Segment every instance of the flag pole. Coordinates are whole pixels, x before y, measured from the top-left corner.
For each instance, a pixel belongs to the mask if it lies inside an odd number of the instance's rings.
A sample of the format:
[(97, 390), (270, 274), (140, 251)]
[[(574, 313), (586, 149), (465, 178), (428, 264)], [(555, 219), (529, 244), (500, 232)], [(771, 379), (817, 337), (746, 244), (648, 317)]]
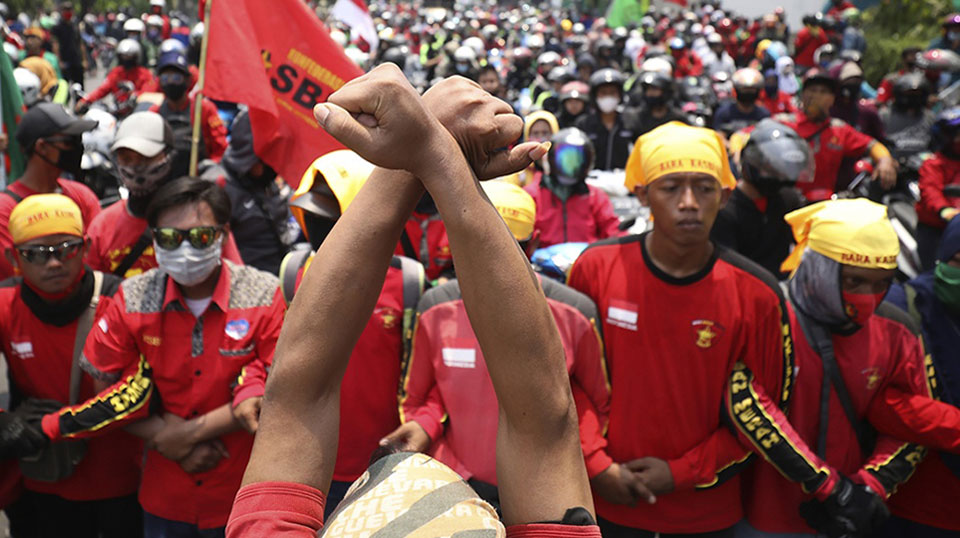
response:
[(194, 107), (192, 131), (191, 149), (189, 165), (189, 176), (196, 176), (198, 171), (198, 162), (202, 115), (203, 92), (205, 85), (205, 73), (211, 23), (211, 5), (214, 0), (206, 0), (204, 8), (204, 31), (201, 44), (201, 48), (197, 89), (194, 99)]

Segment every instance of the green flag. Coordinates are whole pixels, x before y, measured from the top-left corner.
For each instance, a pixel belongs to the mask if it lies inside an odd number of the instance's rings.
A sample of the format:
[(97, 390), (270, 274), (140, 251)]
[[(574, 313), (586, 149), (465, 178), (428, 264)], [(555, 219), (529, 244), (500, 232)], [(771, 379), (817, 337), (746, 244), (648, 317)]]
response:
[(640, 19), (645, 15), (649, 7), (649, 0), (613, 0), (609, 7), (606, 18), (608, 27), (615, 28), (625, 26), (631, 23), (639, 23)]
[(6, 156), (10, 165), (7, 183), (11, 183), (22, 175), (25, 168), (26, 158), (15, 138), (16, 128), (24, 112), (22, 97), (13, 75), (13, 63), (7, 54), (0, 54), (0, 99), (3, 128), (3, 132), (8, 138), (8, 146), (6, 152)]

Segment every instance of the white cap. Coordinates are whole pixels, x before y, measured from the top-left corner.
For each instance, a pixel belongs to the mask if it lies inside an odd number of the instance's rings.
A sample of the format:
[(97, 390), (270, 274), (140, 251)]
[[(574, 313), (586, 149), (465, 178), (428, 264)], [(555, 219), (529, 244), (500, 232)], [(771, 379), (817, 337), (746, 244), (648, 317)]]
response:
[(132, 150), (146, 157), (154, 157), (166, 148), (173, 145), (173, 135), (172, 130), (165, 120), (159, 114), (147, 111), (133, 113), (121, 122), (117, 130), (115, 140), (110, 150), (115, 152), (123, 148)]

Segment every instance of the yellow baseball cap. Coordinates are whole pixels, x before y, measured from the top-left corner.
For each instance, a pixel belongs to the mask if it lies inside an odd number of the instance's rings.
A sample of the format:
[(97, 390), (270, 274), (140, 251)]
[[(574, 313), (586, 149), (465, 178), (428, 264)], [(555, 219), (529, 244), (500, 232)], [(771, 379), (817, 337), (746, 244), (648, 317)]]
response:
[(533, 197), (521, 188), (511, 183), (500, 181), (488, 181), (481, 184), (485, 192), (509, 228), (515, 239), (522, 241), (529, 239), (533, 234), (536, 215), (536, 205)]

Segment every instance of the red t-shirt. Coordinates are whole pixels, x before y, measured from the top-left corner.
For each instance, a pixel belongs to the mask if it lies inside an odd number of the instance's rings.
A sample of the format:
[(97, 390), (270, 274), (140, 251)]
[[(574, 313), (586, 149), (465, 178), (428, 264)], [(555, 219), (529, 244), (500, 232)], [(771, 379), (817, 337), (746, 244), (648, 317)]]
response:
[[(6, 281), (0, 289), (0, 344), (7, 361), (11, 381), (16, 390), (25, 397), (57, 400), (65, 404), (69, 401), (71, 368), (77, 324), (77, 319), (63, 326), (57, 326), (38, 317), (25, 300), (22, 280), (18, 278)], [(75, 468), (73, 475), (63, 481), (52, 483), (25, 479), (25, 487), (32, 491), (52, 494), (71, 500), (97, 500), (133, 494), (139, 484), (142, 447), (140, 440), (122, 431), (116, 431), (89, 441), (87, 454)], [(95, 395), (92, 378), (83, 374), (80, 385), (80, 398), (86, 399)], [(116, 279), (105, 283), (98, 312), (102, 312), (117, 286)]]
[(595, 300), (601, 318), (612, 390), (607, 453), (617, 463), (650, 456), (667, 460), (673, 475), (676, 491), (659, 497), (655, 505), (641, 503), (634, 507), (613, 504), (595, 496), (598, 516), (618, 524), (663, 533), (700, 533), (731, 527), (742, 517), (739, 476), (734, 474), (749, 452), (720, 420), (726, 384), (737, 360), (754, 370), (769, 394), (780, 394), (793, 362), (783, 337), (784, 307), (774, 278), (757, 266), (726, 249), (720, 249), (701, 272), (684, 279), (670, 277), (654, 265), (645, 249), (646, 234), (595, 243), (583, 252), (570, 271), (569, 284)]
[[(232, 387), (244, 367), (254, 361), (271, 362), (285, 312), (276, 277), (248, 266), (241, 266), (225, 261), (210, 304), (198, 320), (187, 307), (177, 285), (165, 274), (154, 270), (123, 281), (118, 292), (95, 322), (84, 349), (82, 365), (86, 371), (101, 381), (120, 383), (101, 392), (96, 398), (44, 418), (44, 431), (53, 438), (91, 436), (102, 430), (121, 426), (138, 418), (136, 412), (147, 405), (147, 399), (161, 400), (163, 411), (189, 420), (233, 401)], [(147, 450), (138, 500), (146, 512), (163, 518), (197, 525), (201, 529), (225, 526), (233, 497), (238, 489), (253, 443), (253, 437), (244, 431), (236, 431), (219, 437), (230, 455), (210, 471), (188, 475), (179, 464), (152, 450)]]
[(945, 186), (954, 185), (960, 183), (960, 160), (949, 159), (939, 152), (923, 163), (919, 171), (920, 200), (915, 204), (919, 221), (930, 226), (942, 229), (946, 226), (946, 222), (940, 217), (940, 211), (946, 208), (960, 208), (960, 198), (946, 196), (943, 191)]
[[(314, 538), (323, 526), (325, 495), (317, 489), (302, 484), (283, 482), (262, 482), (246, 485), (237, 493), (226, 531), (227, 538), (254, 538), (273, 537), (296, 538)], [(595, 526), (577, 526), (550, 524), (512, 525), (506, 528), (507, 538), (600, 538), (599, 528)]]
[(797, 110), (792, 97), (784, 92), (778, 90), (776, 96), (772, 97), (768, 96), (765, 91), (761, 91), (759, 95), (758, 103), (768, 110), (771, 115), (782, 114), (788, 114), (795, 113)]
[(796, 65), (800, 67), (814, 67), (814, 55), (817, 49), (824, 44), (828, 43), (828, 38), (823, 29), (804, 26), (799, 30), (794, 44), (795, 52), (794, 57)]
[[(100, 204), (98, 199), (91, 189), (82, 183), (61, 178), (57, 180), (60, 192), (73, 200), (79, 206), (85, 229), (89, 227), (91, 223), (100, 212)], [(16, 274), (15, 268), (11, 265), (3, 253), (8, 249), (12, 248), (13, 244), (8, 228), (10, 214), (18, 202), (12, 197), (7, 194), (0, 194), (0, 252), (0, 281)], [(39, 193), (17, 181), (8, 185), (8, 189), (23, 198)]]
[[(147, 227), (146, 219), (133, 216), (127, 211), (127, 200), (122, 200), (113, 204), (101, 212), (85, 230), (91, 244), (85, 261), (91, 268), (112, 274), (124, 259)], [(152, 241), (146, 247), (140, 256), (122, 277), (127, 278), (138, 275), (158, 266), (155, 257)], [(243, 264), (232, 234), (228, 234), (223, 243), (223, 258), (238, 264)]]
[(781, 116), (775, 119), (795, 130), (799, 136), (807, 140), (814, 154), (815, 160), (815, 175), (813, 183), (797, 184), (805, 196), (816, 190), (825, 191), (831, 193), (835, 192), (837, 179), (843, 159), (863, 156), (875, 141), (873, 138), (858, 131), (847, 123), (835, 118), (829, 118), (819, 122), (812, 121), (801, 112), (795, 114)]

